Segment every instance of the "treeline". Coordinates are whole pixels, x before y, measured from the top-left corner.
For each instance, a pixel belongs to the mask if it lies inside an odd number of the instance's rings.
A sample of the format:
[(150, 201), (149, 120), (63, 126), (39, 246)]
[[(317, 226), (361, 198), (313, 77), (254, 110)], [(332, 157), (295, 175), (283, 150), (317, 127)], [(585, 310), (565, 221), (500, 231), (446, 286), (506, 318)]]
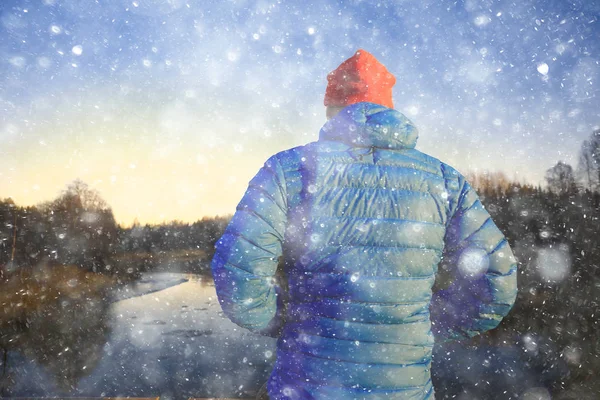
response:
[(214, 252), (214, 245), (223, 233), (230, 217), (218, 217), (205, 217), (193, 223), (174, 221), (166, 224), (156, 225), (134, 223), (132, 227), (119, 229), (119, 238), (117, 248), (117, 253), (114, 258), (117, 264), (126, 266), (128, 273), (137, 273), (149, 271), (171, 271), (197, 273), (212, 279), (209, 264)]
[(174, 263), (182, 271), (205, 273), (210, 269), (205, 265), (212, 256), (215, 242), (222, 233), (229, 218), (225, 217), (204, 218), (194, 223), (173, 222), (161, 225), (141, 225), (137, 223), (130, 227), (122, 227), (116, 223), (111, 209), (98, 193), (79, 179), (69, 185), (55, 200), (35, 206), (21, 207), (11, 199), (0, 200), (0, 277), (19, 271), (27, 270), (39, 265), (73, 265), (97, 273), (134, 277), (141, 273), (164, 265), (173, 268)]
[(114, 247), (118, 232), (118, 228), (111, 210), (95, 191), (89, 189), (87, 185), (80, 181), (75, 181), (59, 196), (55, 200), (37, 206), (23, 207), (16, 205), (12, 199), (0, 200), (0, 273), (6, 273), (16, 269), (33, 267), (41, 262), (47, 261), (51, 263), (80, 266), (90, 270), (102, 271)]

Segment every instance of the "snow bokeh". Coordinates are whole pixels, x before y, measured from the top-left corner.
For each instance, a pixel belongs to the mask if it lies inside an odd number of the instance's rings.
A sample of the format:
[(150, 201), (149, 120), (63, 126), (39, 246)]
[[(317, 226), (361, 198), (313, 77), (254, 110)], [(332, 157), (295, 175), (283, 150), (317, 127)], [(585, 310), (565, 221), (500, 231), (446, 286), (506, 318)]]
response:
[(485, 249), (469, 248), (461, 253), (457, 262), (457, 267), (460, 273), (465, 277), (473, 279), (478, 277), (486, 273), (489, 267), (489, 257)]
[[(551, 283), (558, 283), (570, 276), (571, 268), (571, 262), (568, 246), (560, 246), (557, 248), (552, 247), (539, 249), (535, 262), (535, 266), (538, 273), (544, 282)], [(546, 231), (542, 232), (542, 236), (547, 238), (549, 234)]]

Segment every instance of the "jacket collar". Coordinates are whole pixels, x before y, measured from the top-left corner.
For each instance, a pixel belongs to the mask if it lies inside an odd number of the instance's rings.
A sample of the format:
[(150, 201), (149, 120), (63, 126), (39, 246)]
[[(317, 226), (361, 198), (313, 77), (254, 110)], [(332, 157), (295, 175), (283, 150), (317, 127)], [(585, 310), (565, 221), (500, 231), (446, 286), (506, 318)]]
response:
[(356, 147), (372, 147), (392, 149), (414, 148), (418, 137), (418, 130), (409, 119), (398, 111), (374, 103), (362, 102), (345, 107), (321, 128), (319, 139), (337, 141)]

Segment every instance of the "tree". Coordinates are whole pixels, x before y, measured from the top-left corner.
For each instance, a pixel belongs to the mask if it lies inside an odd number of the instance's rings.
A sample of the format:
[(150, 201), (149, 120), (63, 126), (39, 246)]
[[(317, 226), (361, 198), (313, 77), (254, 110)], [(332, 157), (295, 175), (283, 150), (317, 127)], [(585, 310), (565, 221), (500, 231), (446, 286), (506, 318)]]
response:
[(0, 276), (4, 272), (10, 272), (22, 267), (31, 267), (37, 264), (41, 260), (48, 256), (45, 237), (45, 233), (48, 229), (48, 224), (44, 219), (41, 212), (35, 207), (21, 207), (16, 205), (12, 199), (0, 200)]
[(464, 175), (470, 184), (479, 194), (484, 196), (499, 195), (504, 195), (511, 190), (515, 183), (508, 178), (504, 172), (500, 171), (491, 172), (489, 171), (483, 171), (478, 173), (474, 172), (469, 172)]
[(584, 188), (585, 188), (591, 191), (596, 191), (600, 192), (600, 129), (596, 129), (591, 135), (589, 139), (584, 141), (581, 148), (579, 158), (578, 174)]
[(545, 177), (550, 191), (557, 194), (573, 194), (577, 191), (577, 187), (573, 168), (568, 164), (559, 161), (555, 166), (547, 170)]
[(80, 180), (74, 180), (62, 193), (57, 199), (42, 206), (54, 234), (56, 257), (59, 261), (65, 264), (75, 264), (96, 271), (104, 267), (111, 252), (111, 248), (117, 237), (117, 226), (111, 209), (96, 190), (92, 189), (84, 182)]

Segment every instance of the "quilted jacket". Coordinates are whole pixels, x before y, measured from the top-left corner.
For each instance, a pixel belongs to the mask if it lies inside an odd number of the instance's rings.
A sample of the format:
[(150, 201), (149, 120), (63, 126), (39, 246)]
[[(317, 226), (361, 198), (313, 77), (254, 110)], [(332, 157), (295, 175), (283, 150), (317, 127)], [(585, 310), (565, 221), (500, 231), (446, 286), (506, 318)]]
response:
[[(516, 263), (507, 241), (492, 220), (473, 189), (455, 169), (415, 149), (418, 132), (412, 123), (398, 111), (370, 103), (359, 103), (347, 107), (323, 126), (318, 141), (273, 155), (252, 180), (222, 238), (218, 241), (211, 269), (222, 310), (233, 322), (249, 330), (278, 337), (275, 365), (268, 383), (270, 399), (434, 399), (430, 373), (433, 342), (467, 338), (496, 327), (512, 306), (517, 294)], [(440, 290), (432, 290), (441, 261), (453, 282)]]

